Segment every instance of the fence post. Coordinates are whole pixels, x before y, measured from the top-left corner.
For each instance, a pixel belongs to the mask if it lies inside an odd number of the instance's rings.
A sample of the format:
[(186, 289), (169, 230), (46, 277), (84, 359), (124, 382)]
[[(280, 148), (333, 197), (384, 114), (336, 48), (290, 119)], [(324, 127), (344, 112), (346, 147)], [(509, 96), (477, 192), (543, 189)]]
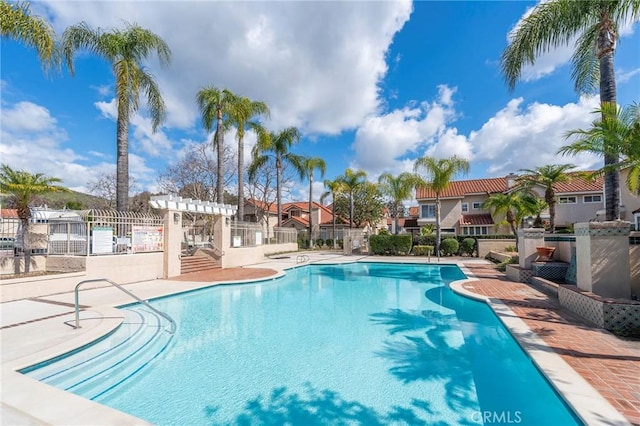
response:
[(163, 278), (167, 278), (180, 275), (181, 271), (181, 257), (182, 231), (182, 213), (177, 211), (167, 209), (163, 210), (164, 216), (164, 231)]

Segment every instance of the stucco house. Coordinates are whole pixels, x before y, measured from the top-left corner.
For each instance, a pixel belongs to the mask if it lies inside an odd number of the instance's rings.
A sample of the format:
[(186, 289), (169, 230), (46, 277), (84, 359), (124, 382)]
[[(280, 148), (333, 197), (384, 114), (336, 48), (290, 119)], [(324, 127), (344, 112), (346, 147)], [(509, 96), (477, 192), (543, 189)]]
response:
[[(509, 233), (508, 229), (496, 227), (490, 211), (482, 208), (483, 203), (493, 194), (517, 190), (517, 175), (511, 174), (503, 177), (453, 181), (441, 195), (441, 226), (443, 231), (460, 235), (485, 235)], [(567, 228), (578, 222), (599, 221), (604, 220), (604, 191), (603, 178), (599, 177), (593, 180), (583, 178), (579, 173), (570, 173), (571, 179), (567, 182), (556, 184), (554, 188), (556, 199), (556, 228)], [(640, 227), (640, 197), (630, 194), (624, 183), (626, 178), (626, 170), (621, 172), (621, 219), (630, 221)], [(435, 224), (435, 193), (428, 187), (417, 188), (416, 195), (419, 206), (418, 226), (423, 226), (429, 223)], [(544, 199), (544, 187), (535, 185), (530, 191), (539, 197)], [(547, 221), (549, 217), (548, 211), (543, 211), (542, 218)]]

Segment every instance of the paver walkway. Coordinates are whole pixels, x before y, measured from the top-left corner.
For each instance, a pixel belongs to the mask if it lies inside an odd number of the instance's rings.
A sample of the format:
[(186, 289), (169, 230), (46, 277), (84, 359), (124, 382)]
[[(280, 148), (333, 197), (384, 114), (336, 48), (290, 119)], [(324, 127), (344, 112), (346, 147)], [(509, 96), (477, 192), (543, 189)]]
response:
[(526, 284), (512, 282), (489, 265), (471, 264), (464, 264), (479, 280), (463, 284), (464, 288), (474, 293), (500, 299), (555, 351), (631, 422), (635, 425), (640, 425), (640, 341), (620, 338), (587, 322), (559, 305), (557, 299), (542, 292)]

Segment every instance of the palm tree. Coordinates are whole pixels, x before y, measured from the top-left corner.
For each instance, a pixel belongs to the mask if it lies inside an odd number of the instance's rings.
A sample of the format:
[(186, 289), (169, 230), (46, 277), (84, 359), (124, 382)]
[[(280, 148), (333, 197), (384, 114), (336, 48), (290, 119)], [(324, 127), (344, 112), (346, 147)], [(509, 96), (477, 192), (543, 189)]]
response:
[(0, 28), (2, 37), (6, 37), (14, 39), (36, 49), (40, 60), (46, 71), (50, 68), (59, 66), (60, 60), (59, 52), (56, 45), (54, 30), (51, 27), (44, 19), (38, 16), (31, 15), (29, 4), (22, 2), (10, 3), (4, 0), (0, 0), (0, 15), (2, 18), (0, 21)]
[(466, 175), (469, 170), (469, 162), (466, 160), (457, 156), (453, 156), (448, 158), (438, 159), (434, 157), (426, 156), (416, 160), (414, 164), (414, 171), (418, 171), (424, 169), (426, 175), (425, 184), (432, 189), (436, 196), (436, 204), (435, 208), (436, 220), (436, 252), (439, 257), (440, 250), (440, 237), (441, 233), (440, 214), (440, 195), (448, 188), (453, 177), (461, 173)]
[(14, 170), (7, 165), (2, 165), (0, 168), (0, 193), (11, 195), (15, 200), (18, 216), (21, 223), (21, 234), (25, 256), (25, 272), (28, 273), (30, 268), (30, 251), (28, 234), (29, 232), (29, 220), (31, 216), (31, 212), (29, 206), (35, 196), (51, 192), (68, 192), (67, 188), (55, 184), (62, 181), (57, 178), (47, 177), (42, 174), (31, 174), (25, 171), (18, 170)]
[(381, 192), (391, 199), (392, 207), (391, 215), (394, 219), (395, 225), (395, 234), (398, 234), (398, 219), (399, 211), (403, 201), (412, 197), (413, 191), (420, 181), (419, 177), (411, 173), (404, 172), (396, 177), (389, 173), (384, 173), (379, 177), (378, 182), (380, 186)]
[(247, 126), (258, 134), (265, 131), (259, 122), (251, 120), (258, 115), (269, 115), (269, 108), (264, 102), (256, 101), (252, 101), (245, 97), (241, 97), (236, 100), (235, 108), (232, 107), (228, 115), (229, 125), (235, 126), (237, 130), (238, 150), (238, 207), (237, 216), (238, 220), (243, 220), (244, 214), (244, 138)]
[(605, 118), (594, 121), (591, 128), (586, 130), (579, 129), (568, 132), (565, 138), (576, 137), (576, 141), (560, 149), (558, 153), (573, 155), (585, 152), (604, 156), (609, 149), (622, 155), (620, 163), (609, 165), (602, 169), (597, 173), (604, 173), (607, 168), (629, 168), (626, 183), (628, 188), (632, 193), (640, 195), (640, 104), (633, 104), (624, 108), (606, 104), (594, 112)]
[(224, 204), (224, 191), (223, 178), (224, 170), (223, 166), (224, 150), (224, 120), (237, 109), (238, 101), (238, 97), (226, 89), (221, 90), (213, 86), (206, 86), (198, 91), (196, 99), (201, 115), (203, 127), (209, 133), (212, 129), (213, 121), (216, 120), (216, 128), (212, 142), (213, 147), (217, 149), (216, 201), (220, 204)]
[(324, 181), (324, 186), (328, 191), (322, 194), (321, 199), (322, 203), (330, 195), (332, 198), (332, 230), (333, 248), (335, 249), (337, 244), (336, 231), (336, 198), (337, 194), (341, 192), (343, 188), (342, 182), (337, 179), (332, 181), (328, 179)]
[(300, 179), (304, 179), (303, 157), (292, 153), (290, 149), (295, 143), (299, 142), (300, 136), (299, 131), (294, 127), (290, 127), (278, 132), (260, 132), (258, 136), (258, 140), (252, 151), (253, 160), (248, 169), (249, 179), (254, 179), (257, 172), (271, 157), (275, 158), (276, 168), (276, 186), (277, 208), (277, 226), (281, 227), (282, 211), (281, 185), (283, 162), (290, 164), (299, 173)]
[(165, 105), (156, 82), (153, 77), (144, 67), (141, 61), (147, 58), (151, 52), (155, 51), (162, 66), (168, 65), (171, 57), (171, 52), (168, 46), (159, 36), (135, 24), (125, 24), (125, 30), (116, 29), (105, 33), (101, 28), (93, 29), (83, 22), (65, 29), (62, 39), (62, 52), (71, 74), (74, 73), (73, 58), (77, 50), (86, 49), (110, 62), (115, 79), (115, 86), (117, 105), (117, 163), (116, 206), (119, 211), (128, 211), (129, 166), (128, 143), (130, 118), (139, 108), (139, 100), (141, 92), (146, 96), (154, 133), (164, 120), (166, 115)]
[(566, 172), (576, 167), (571, 164), (558, 165), (557, 164), (539, 166), (534, 169), (521, 169), (520, 171), (525, 173), (517, 178), (518, 183), (522, 184), (525, 189), (531, 188), (532, 186), (539, 185), (543, 187), (545, 191), (544, 195), (544, 199), (549, 209), (550, 221), (550, 229), (551, 233), (555, 233), (555, 207), (556, 203), (554, 185), (560, 183), (567, 182), (570, 178)]
[[(502, 54), (501, 62), (502, 70), (509, 88), (513, 89), (525, 65), (534, 64), (537, 56), (553, 48), (565, 46), (576, 37), (575, 48), (572, 58), (573, 68), (572, 77), (576, 91), (580, 93), (593, 92), (599, 81), (600, 101), (602, 107), (606, 104), (616, 105), (616, 85), (614, 71), (614, 56), (618, 35), (618, 29), (621, 24), (640, 20), (640, 0), (585, 0), (581, 1), (569, 0), (556, 0), (538, 3), (532, 11), (511, 34), (511, 42)], [(619, 171), (610, 167), (605, 169), (606, 220), (616, 220), (619, 216)], [(618, 163), (618, 153), (613, 150), (606, 150), (604, 158), (605, 167)]]
[[(497, 225), (506, 223), (510, 228), (512, 233), (516, 238), (516, 251), (518, 246), (517, 239), (517, 228), (527, 216), (537, 214), (542, 206), (538, 201), (538, 198), (530, 194), (520, 191), (515, 191), (506, 193), (496, 193), (490, 196), (483, 204), (483, 208), (492, 210), (492, 216)], [(501, 220), (497, 220), (498, 217), (505, 217)]]
[(326, 163), (321, 157), (308, 157), (303, 160), (303, 168), (309, 181), (309, 247), (313, 248), (313, 238), (312, 240), (313, 232), (313, 193), (314, 171), (317, 169), (320, 173), (320, 177), (323, 177), (326, 171)]
[[(353, 228), (354, 220), (353, 222), (354, 198), (354, 193), (359, 187), (365, 183), (367, 175), (365, 171), (361, 170), (353, 170), (349, 168), (345, 170), (345, 174), (338, 177), (337, 179), (341, 184), (342, 192), (348, 194), (349, 198), (349, 227)], [(334, 201), (334, 209), (335, 207), (335, 199)]]

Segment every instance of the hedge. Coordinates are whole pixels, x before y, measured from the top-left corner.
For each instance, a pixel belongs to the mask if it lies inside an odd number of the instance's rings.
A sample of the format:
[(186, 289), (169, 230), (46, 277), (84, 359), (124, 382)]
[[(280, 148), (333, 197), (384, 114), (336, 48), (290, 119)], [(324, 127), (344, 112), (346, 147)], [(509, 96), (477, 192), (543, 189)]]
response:
[(370, 249), (372, 254), (381, 255), (406, 255), (411, 251), (412, 245), (412, 237), (408, 234), (403, 235), (372, 235), (369, 239)]

